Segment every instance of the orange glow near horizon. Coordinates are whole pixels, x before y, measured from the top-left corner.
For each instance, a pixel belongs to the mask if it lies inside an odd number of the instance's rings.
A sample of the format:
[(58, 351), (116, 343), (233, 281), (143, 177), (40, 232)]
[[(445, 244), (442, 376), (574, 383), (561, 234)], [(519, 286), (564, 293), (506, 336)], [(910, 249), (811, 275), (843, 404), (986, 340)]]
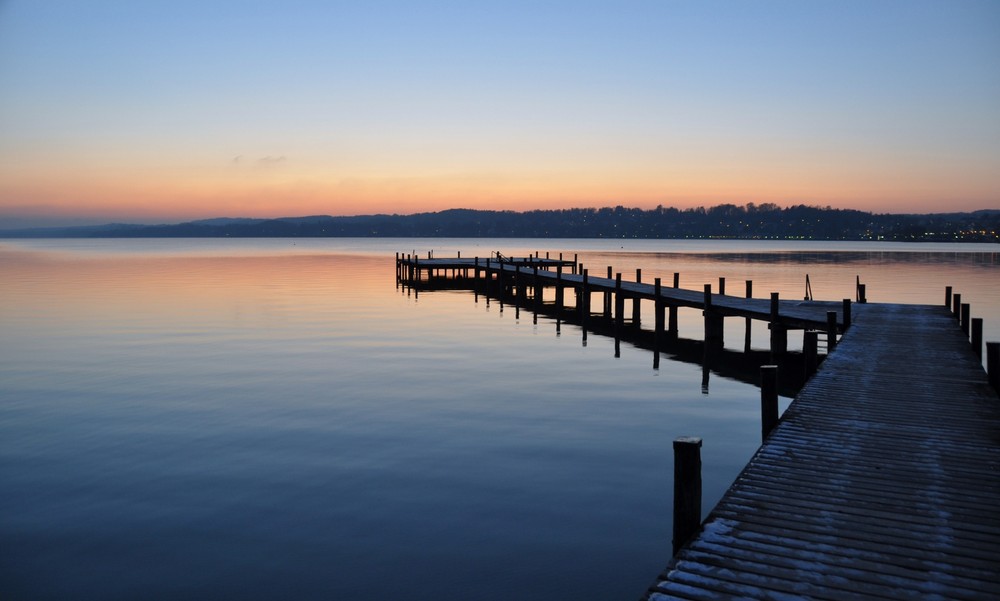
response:
[(324, 214), (343, 216), (383, 213), (409, 214), (459, 208), (518, 211), (625, 205), (645, 209), (660, 205), (681, 208), (721, 204), (774, 203), (783, 206), (801, 204), (865, 210), (875, 212), (937, 212), (996, 208), (989, 176), (981, 182), (963, 181), (963, 198), (952, 197), (953, 182), (937, 172), (880, 174), (866, 173), (861, 169), (833, 171), (806, 169), (783, 172), (745, 167), (693, 167), (684, 170), (616, 170), (581, 172), (563, 171), (495, 174), (485, 173), (324, 178), (312, 173), (285, 173), (245, 179), (220, 175), (136, 172), (135, 177), (72, 173), (58, 178), (8, 177), (0, 184), (0, 215), (41, 214), (51, 218), (83, 218), (147, 222), (226, 217), (285, 217)]

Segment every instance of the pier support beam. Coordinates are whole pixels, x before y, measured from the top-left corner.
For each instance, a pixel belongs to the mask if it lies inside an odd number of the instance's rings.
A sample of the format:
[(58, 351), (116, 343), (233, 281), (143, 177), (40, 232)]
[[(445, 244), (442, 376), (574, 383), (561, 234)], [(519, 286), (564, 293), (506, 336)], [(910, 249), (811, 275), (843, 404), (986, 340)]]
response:
[[(641, 300), (639, 296), (634, 296), (632, 304), (632, 327), (640, 327), (641, 323), (641, 306), (640, 304)], [(636, 283), (641, 283), (641, 269), (636, 268)]]
[(673, 440), (674, 460), (673, 544), (673, 555), (677, 553), (683, 545), (699, 531), (701, 522), (702, 481), (700, 451), (703, 439), (696, 437), (681, 437)]

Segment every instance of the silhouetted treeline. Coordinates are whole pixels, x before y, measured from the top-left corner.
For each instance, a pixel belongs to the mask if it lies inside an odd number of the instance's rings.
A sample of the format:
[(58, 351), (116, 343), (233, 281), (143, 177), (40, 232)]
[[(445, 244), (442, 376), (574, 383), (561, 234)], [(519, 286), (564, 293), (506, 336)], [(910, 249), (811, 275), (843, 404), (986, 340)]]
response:
[(538, 238), (655, 238), (672, 239), (695, 238), (926, 241), (1000, 241), (1000, 210), (931, 215), (875, 214), (862, 211), (814, 207), (802, 205), (781, 208), (775, 204), (750, 204), (742, 206), (727, 204), (706, 208), (680, 209), (663, 207), (647, 210), (622, 207), (527, 211), (523, 212), (458, 209), (409, 215), (378, 215), (343, 217), (318, 216), (272, 219), (215, 219), (167, 225), (132, 225), (114, 224), (103, 226), (0, 231), (5, 237), (515, 237)]

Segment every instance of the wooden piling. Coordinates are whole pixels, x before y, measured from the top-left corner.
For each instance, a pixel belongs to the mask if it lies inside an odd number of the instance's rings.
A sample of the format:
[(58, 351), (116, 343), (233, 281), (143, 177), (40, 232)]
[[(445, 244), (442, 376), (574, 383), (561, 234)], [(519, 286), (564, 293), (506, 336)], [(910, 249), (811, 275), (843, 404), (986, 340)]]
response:
[[(747, 317), (745, 321), (745, 329), (744, 352), (749, 353), (751, 349), (752, 335), (752, 318)], [(745, 280), (746, 288), (746, 298), (748, 299), (752, 298), (753, 286), (752, 280)]]
[(719, 277), (719, 281), (718, 294), (721, 295), (725, 295), (726, 291), (726, 278), (724, 277)]
[(996, 392), (1000, 395), (1000, 342), (987, 342), (986, 346), (987, 364), (988, 380)]
[[(678, 334), (678, 308), (676, 304), (671, 304), (668, 309), (668, 323), (667, 330), (670, 335), (676, 337)], [(679, 288), (679, 280), (680, 274), (676, 272), (673, 275), (673, 288)]]
[(837, 343), (838, 326), (837, 323), (837, 315), (835, 311), (827, 311), (827, 353), (829, 354), (835, 347)]
[(654, 369), (659, 369), (659, 364), (660, 346), (663, 340), (664, 326), (664, 307), (661, 298), (662, 287), (660, 278), (654, 278), (654, 285)]
[(772, 356), (780, 355), (787, 352), (787, 330), (779, 321), (780, 301), (778, 292), (772, 292), (770, 296), (770, 343)]
[(952, 312), (956, 319), (960, 321), (961, 301), (961, 293), (955, 293), (952, 297)]
[(701, 518), (702, 483), (700, 450), (702, 445), (702, 439), (697, 437), (681, 437), (673, 440), (674, 460), (673, 544), (674, 555), (700, 530)]
[(712, 305), (712, 288), (711, 284), (704, 284), (704, 309), (703, 313), (704, 321), (704, 334), (706, 344), (713, 347), (720, 347), (724, 345), (724, 317), (713, 310)]
[(761, 397), (761, 417), (762, 441), (765, 440), (777, 424), (779, 419), (778, 414), (778, 398), (777, 385), (778, 365), (765, 365), (760, 367)]
[(622, 293), (622, 280), (621, 273), (615, 274), (615, 286), (614, 295), (615, 309), (614, 313), (615, 327), (615, 340), (620, 339), (624, 321), (624, 297)]
[(866, 289), (866, 284), (859, 284), (858, 289), (859, 296), (860, 298), (858, 302), (861, 304), (867, 304)]
[(961, 328), (964, 334), (969, 338), (971, 331), (971, 305), (968, 303), (962, 303), (961, 308)]
[[(612, 305), (613, 299), (612, 292), (610, 290), (603, 292), (603, 312), (605, 319), (612, 319)], [(612, 266), (607, 266), (607, 279), (612, 279), (613, 275)]]
[(952, 286), (945, 286), (945, 300), (944, 307), (950, 307), (951, 305), (952, 294), (953, 290)]
[(983, 318), (972, 318), (971, 323), (971, 342), (974, 352), (981, 362), (982, 361), (983, 355)]
[(814, 330), (804, 330), (803, 346), (804, 368), (805, 377), (808, 381), (816, 372), (818, 367), (818, 333)]
[(851, 314), (852, 306), (851, 299), (845, 298), (843, 301), (843, 306), (842, 310), (843, 316), (843, 330), (845, 331), (851, 326), (852, 312)]
[[(638, 295), (633, 297), (632, 302), (632, 327), (641, 327), (641, 311), (640, 298)], [(636, 271), (636, 283), (641, 283), (641, 269), (637, 268)]]

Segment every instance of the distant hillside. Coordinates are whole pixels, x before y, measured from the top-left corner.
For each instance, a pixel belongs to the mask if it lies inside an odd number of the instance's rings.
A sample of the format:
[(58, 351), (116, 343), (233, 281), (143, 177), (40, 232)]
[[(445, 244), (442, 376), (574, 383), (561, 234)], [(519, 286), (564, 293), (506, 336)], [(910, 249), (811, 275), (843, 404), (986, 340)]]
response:
[(802, 205), (782, 208), (772, 204), (755, 205), (751, 203), (744, 206), (725, 204), (709, 208), (681, 209), (659, 207), (649, 210), (615, 207), (518, 212), (459, 209), (409, 215), (375, 215), (344, 217), (317, 216), (270, 219), (210, 219), (177, 224), (149, 225), (112, 224), (101, 226), (0, 230), (0, 237), (14, 238), (39, 237), (404, 237), (640, 238), (682, 239), (686, 238), (930, 241), (1000, 242), (1000, 210), (925, 215), (875, 214), (861, 211), (813, 207)]

